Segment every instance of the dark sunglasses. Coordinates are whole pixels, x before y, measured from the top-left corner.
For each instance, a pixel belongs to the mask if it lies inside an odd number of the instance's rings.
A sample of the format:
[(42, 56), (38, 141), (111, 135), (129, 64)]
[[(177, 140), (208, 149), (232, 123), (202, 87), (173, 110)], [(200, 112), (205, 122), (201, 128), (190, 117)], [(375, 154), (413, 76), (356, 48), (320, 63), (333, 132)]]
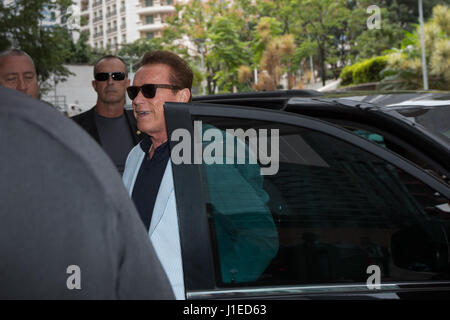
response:
[(110, 73), (104, 72), (99, 72), (101, 73), (96, 73), (95, 76), (94, 75), (96, 81), (106, 81), (109, 79), (110, 75), (112, 79), (116, 81), (120, 81), (125, 79), (126, 75), (124, 72), (108, 72)]
[(182, 88), (177, 86), (165, 84), (145, 84), (141, 86), (131, 86), (127, 88), (127, 92), (130, 99), (134, 100), (139, 93), (139, 91), (141, 91), (144, 97), (147, 98), (152, 98), (155, 96), (157, 88), (163, 88), (175, 90), (181, 90)]

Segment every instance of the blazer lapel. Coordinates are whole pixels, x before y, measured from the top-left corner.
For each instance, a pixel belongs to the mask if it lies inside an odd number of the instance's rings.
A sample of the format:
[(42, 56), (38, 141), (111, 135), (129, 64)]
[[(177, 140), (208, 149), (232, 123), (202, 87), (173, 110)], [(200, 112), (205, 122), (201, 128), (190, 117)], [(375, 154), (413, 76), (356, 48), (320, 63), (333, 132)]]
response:
[(170, 158), (167, 163), (165, 171), (159, 188), (157, 197), (155, 203), (154, 209), (153, 211), (151, 224), (149, 230), (149, 235), (150, 237), (158, 225), (165, 212), (166, 207), (170, 196), (174, 189), (171, 163)]

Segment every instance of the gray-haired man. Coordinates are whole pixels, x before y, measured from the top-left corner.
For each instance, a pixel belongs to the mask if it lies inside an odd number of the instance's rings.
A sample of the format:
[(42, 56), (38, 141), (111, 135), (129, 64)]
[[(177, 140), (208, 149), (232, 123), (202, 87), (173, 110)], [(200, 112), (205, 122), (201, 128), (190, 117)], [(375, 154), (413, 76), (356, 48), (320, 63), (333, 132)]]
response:
[(35, 98), (38, 98), (39, 93), (36, 69), (32, 59), (26, 52), (18, 49), (9, 49), (0, 52), (0, 84), (1, 86), (19, 91)]

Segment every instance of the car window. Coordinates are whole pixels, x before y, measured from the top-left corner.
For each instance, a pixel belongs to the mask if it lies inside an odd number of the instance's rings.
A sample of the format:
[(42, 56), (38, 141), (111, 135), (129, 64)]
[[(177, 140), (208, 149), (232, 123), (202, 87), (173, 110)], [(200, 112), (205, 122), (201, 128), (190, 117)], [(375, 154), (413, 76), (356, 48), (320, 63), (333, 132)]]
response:
[(404, 116), (415, 122), (420, 124), (426, 128), (430, 131), (442, 138), (448, 143), (450, 143), (450, 105), (439, 105), (441, 106), (430, 107), (414, 107), (393, 109), (395, 110)]
[(346, 129), (364, 138), (377, 144), (382, 147), (386, 148), (395, 153), (407, 159), (433, 175), (443, 181), (446, 181), (448, 174), (446, 167), (443, 167), (434, 161), (435, 159), (430, 158), (430, 155), (417, 148), (417, 146), (411, 144), (403, 138), (399, 137), (377, 128), (365, 126), (357, 122), (347, 121), (344, 123), (337, 121), (339, 125), (341, 125)]
[[(202, 122), (204, 128), (219, 128), (223, 138), (227, 137), (229, 129), (255, 130), (256, 134), (261, 130), (279, 129), (279, 161), (275, 175), (263, 174), (261, 169), (269, 167), (267, 162), (247, 139), (236, 138), (237, 144), (245, 144), (245, 164), (231, 163), (239, 157), (235, 154), (222, 164), (204, 161), (202, 167), (203, 186), (206, 191), (205, 204), (208, 215), (216, 271), (216, 279), (218, 287), (257, 286), (332, 283), (365, 283), (369, 276), (367, 269), (371, 266), (377, 266), (381, 274), (381, 282), (449, 279), (448, 267), (450, 228), (450, 210), (448, 200), (420, 181), (404, 171), (364, 150), (344, 141), (320, 132), (300, 127), (261, 121), (199, 116), (194, 119)], [(223, 142), (223, 149), (219, 156), (226, 160), (228, 153)], [(268, 138), (268, 151), (274, 142)], [(208, 147), (208, 142), (203, 141), (203, 151)]]
[[(358, 135), (376, 143), (386, 148), (385, 139), (382, 135), (376, 133), (361, 129), (355, 129), (354, 128), (353, 133), (358, 134)], [(349, 128), (347, 128), (351, 130), (353, 129)]]

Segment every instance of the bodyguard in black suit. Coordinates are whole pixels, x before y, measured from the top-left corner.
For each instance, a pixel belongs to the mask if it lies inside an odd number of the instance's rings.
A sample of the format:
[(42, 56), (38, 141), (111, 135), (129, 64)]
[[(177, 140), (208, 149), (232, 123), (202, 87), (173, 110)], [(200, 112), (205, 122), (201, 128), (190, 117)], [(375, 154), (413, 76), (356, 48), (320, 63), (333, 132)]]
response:
[[(95, 121), (95, 106), (87, 111), (72, 117), (71, 119), (78, 123), (82, 127), (95, 139), (100, 145), (101, 143), (99, 133)], [(128, 110), (124, 109), (124, 115), (126, 120), (135, 145), (141, 140), (140, 132), (137, 128), (136, 121), (132, 110)]]
[(136, 125), (136, 121), (132, 110), (124, 110), (126, 89), (130, 83), (127, 74), (127, 69), (126, 64), (120, 57), (108, 55), (101, 58), (94, 66), (94, 79), (92, 85), (97, 94), (97, 102), (95, 106), (89, 110), (71, 118), (76, 122), (90, 134), (103, 148), (110, 157), (120, 173), (123, 173), (126, 158), (130, 150), (141, 140)]

